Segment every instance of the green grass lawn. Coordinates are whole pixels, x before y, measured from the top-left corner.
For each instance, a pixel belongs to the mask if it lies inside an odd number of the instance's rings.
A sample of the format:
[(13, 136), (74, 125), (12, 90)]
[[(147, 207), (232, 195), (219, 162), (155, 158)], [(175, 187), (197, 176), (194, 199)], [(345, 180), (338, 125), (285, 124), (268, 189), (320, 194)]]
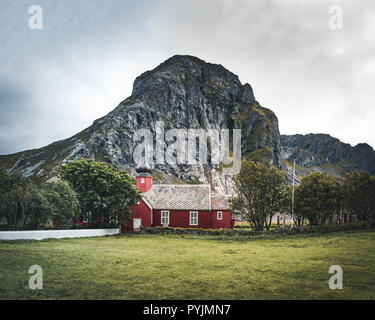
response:
[[(36, 241), (0, 242), (0, 299), (261, 299), (375, 299), (375, 231), (363, 231), (361, 232), (343, 232), (320, 235), (298, 235), (284, 238), (250, 241), (236, 241), (194, 237), (190, 239), (172, 235), (122, 235), (106, 237)], [(28, 288), (29, 266), (39, 264), (43, 269), (43, 290), (32, 290)], [(329, 268), (333, 264), (343, 267), (343, 290), (332, 290), (328, 288)]]

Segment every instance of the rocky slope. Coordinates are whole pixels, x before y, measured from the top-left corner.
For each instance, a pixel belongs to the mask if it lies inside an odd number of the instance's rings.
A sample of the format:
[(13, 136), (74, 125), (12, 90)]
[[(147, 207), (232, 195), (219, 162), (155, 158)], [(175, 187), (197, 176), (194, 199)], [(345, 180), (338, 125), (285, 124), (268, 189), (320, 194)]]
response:
[[(280, 137), (277, 118), (273, 112), (259, 105), (254, 96), (252, 88), (249, 84), (242, 84), (237, 76), (220, 65), (208, 63), (195, 57), (175, 55), (154, 69), (144, 73), (135, 79), (132, 94), (107, 115), (97, 120), (89, 127), (70, 138), (55, 142), (45, 147), (9, 155), (0, 156), (0, 164), (13, 172), (18, 172), (26, 176), (37, 176), (48, 178), (54, 175), (59, 165), (71, 160), (89, 158), (105, 161), (123, 169), (129, 169), (134, 173), (133, 149), (139, 142), (133, 142), (134, 131), (144, 127), (155, 133), (155, 125), (157, 121), (164, 121), (166, 131), (170, 128), (215, 128), (242, 129), (242, 155), (249, 157), (262, 157), (278, 167), (282, 168)], [(220, 176), (220, 167), (213, 167), (209, 165), (194, 170), (187, 166), (171, 167), (167, 165), (159, 165), (153, 171), (160, 180), (174, 181), (179, 179), (192, 182), (197, 181), (216, 181), (222, 188), (226, 179)]]
[(311, 134), (303, 135), (297, 134), (295, 135), (281, 135), (282, 152), (281, 153), (282, 157), (289, 162), (289, 164), (293, 163), (293, 159), (295, 159), (299, 174), (306, 174), (312, 171), (322, 171), (335, 176), (342, 175), (355, 170), (360, 171), (366, 171), (375, 176), (375, 151), (367, 144), (359, 144), (353, 147), (327, 134)]

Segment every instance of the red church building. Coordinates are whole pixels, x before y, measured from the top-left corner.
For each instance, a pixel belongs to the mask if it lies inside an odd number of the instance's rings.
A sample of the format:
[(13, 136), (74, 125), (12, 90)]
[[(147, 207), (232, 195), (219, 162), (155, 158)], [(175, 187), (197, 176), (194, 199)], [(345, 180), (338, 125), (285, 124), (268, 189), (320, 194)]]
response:
[(213, 196), (211, 193), (211, 186), (203, 184), (199, 185), (172, 185), (158, 184), (152, 185), (152, 177), (149, 170), (143, 168), (137, 170), (136, 186), (143, 194), (142, 199), (137, 206), (132, 206), (131, 210), (133, 214), (132, 221), (121, 228), (122, 232), (138, 231), (141, 226), (146, 227), (160, 226), (186, 228), (221, 229), (232, 229), (234, 224), (227, 199), (223, 196)]

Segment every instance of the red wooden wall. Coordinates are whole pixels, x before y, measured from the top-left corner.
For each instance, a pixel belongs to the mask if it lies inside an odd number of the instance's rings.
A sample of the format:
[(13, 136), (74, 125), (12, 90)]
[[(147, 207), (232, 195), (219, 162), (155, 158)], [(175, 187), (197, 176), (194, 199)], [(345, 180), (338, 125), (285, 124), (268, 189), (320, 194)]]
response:
[[(169, 227), (192, 228), (228, 228), (228, 229), (232, 227), (231, 222), (231, 213), (228, 211), (222, 211), (222, 220), (217, 220), (217, 211), (211, 211), (213, 212), (205, 211), (198, 211), (198, 225), (190, 225), (190, 211), (186, 210), (169, 210)], [(161, 221), (161, 210), (153, 210), (153, 226), (162, 226)]]
[[(136, 179), (136, 187), (142, 192), (147, 192), (152, 186), (152, 177), (150, 176), (137, 176)], [(143, 184), (142, 182), (143, 180)]]
[[(229, 211), (218, 210), (215, 210), (211, 211), (211, 228), (215, 229), (226, 228), (228, 229), (231, 228), (231, 212)], [(221, 211), (222, 213), (222, 218), (221, 220), (217, 219), (217, 212), (218, 212)]]
[(133, 218), (141, 218), (141, 225), (145, 227), (150, 227), (152, 226), (151, 215), (151, 210), (142, 199), (139, 204), (140, 205), (135, 206), (131, 206), (130, 208), (133, 213)]
[[(132, 219), (135, 218), (141, 218), (141, 225), (145, 227), (150, 227), (152, 226), (151, 215), (151, 210), (142, 199), (139, 204), (140, 205), (131, 206), (130, 209), (133, 213)], [(121, 226), (121, 232), (129, 232), (133, 231), (133, 220), (132, 220), (125, 224), (125, 225)]]

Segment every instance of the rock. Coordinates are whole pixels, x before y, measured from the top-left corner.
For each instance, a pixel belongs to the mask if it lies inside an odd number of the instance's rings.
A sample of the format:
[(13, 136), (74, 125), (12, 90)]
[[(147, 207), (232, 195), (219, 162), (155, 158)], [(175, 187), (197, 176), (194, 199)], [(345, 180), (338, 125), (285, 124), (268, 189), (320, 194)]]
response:
[(295, 157), (297, 164), (304, 168), (310, 168), (316, 171), (321, 171), (326, 172), (332, 175), (342, 175), (355, 170), (368, 172), (375, 176), (375, 151), (367, 144), (359, 144), (353, 147), (349, 144), (343, 143), (339, 139), (334, 138), (327, 134), (311, 134), (303, 135), (298, 134), (294, 135), (282, 135), (281, 138), (282, 149), (281, 156), (292, 164)]
[[(260, 150), (266, 150), (269, 162), (278, 167), (282, 167), (280, 154), (281, 148), (277, 117), (272, 111), (259, 105), (254, 96), (252, 88), (248, 83), (242, 85), (238, 77), (220, 65), (208, 63), (196, 57), (177, 55), (167, 60), (151, 71), (146, 71), (135, 79), (131, 96), (126, 99), (107, 115), (97, 120), (89, 127), (70, 138), (55, 142), (43, 148), (0, 157), (0, 165), (4, 166), (12, 172), (18, 172), (28, 176), (37, 175), (47, 179), (55, 174), (59, 165), (77, 159), (90, 158), (107, 162), (117, 167), (130, 170), (134, 174), (136, 165), (133, 160), (133, 151), (138, 142), (132, 141), (135, 131), (142, 128), (149, 129), (155, 134), (156, 121), (164, 121), (166, 130), (173, 128), (212, 129), (242, 129), (242, 155), (250, 157)], [(212, 170), (220, 172), (219, 168), (211, 166), (209, 161), (207, 166), (197, 166), (194, 170), (189, 166), (185, 165), (174, 167), (167, 165), (157, 165), (153, 172), (189, 182), (208, 180)], [(215, 185), (226, 179), (215, 176)]]

